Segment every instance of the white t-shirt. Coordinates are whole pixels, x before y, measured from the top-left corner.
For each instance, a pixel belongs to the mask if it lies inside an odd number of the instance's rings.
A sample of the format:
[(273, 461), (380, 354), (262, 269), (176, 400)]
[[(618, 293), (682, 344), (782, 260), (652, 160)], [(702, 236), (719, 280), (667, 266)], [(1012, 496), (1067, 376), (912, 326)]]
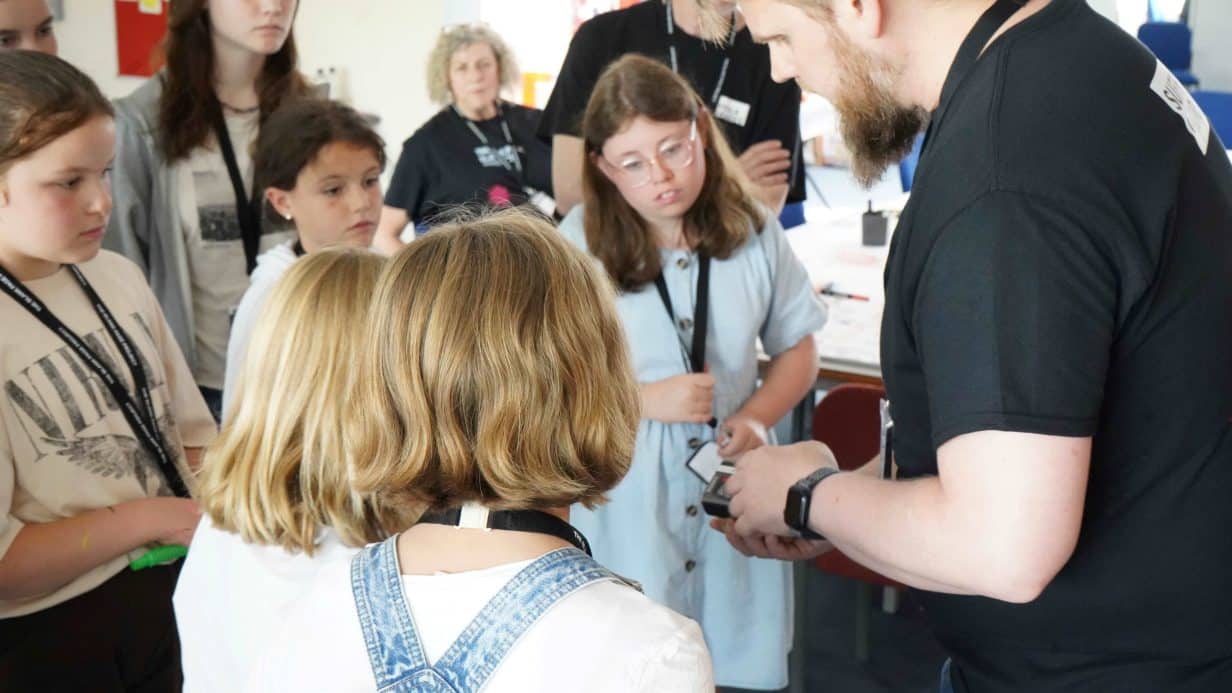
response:
[[(358, 549), (345, 546), (331, 529), (322, 530), (316, 553), (312, 557), (291, 553), (280, 547), (247, 543), (239, 535), (220, 530), (205, 516), (198, 527), (178, 581), (173, 600), (180, 638), (186, 692), (239, 691), (246, 679), (256, 657), (292, 611), (292, 605), (312, 583), (313, 578), (329, 565), (340, 565), (346, 570)], [(302, 690), (328, 690), (309, 687)]]
[(250, 285), (243, 295), (232, 322), (227, 350), (225, 382), (223, 390), (223, 412), (225, 421), (244, 361), (252, 331), (261, 315), (266, 300), (277, 282), (298, 259), (293, 249), (295, 241), (288, 241), (272, 248), (258, 257), (257, 265), (250, 278)]
[[(508, 693), (560, 691), (598, 693), (714, 693), (711, 660), (698, 625), (623, 584), (607, 581), (590, 584), (559, 601), (516, 643), (485, 686), (484, 693)], [(278, 635), (271, 639), (248, 682), (247, 691), (317, 690), (338, 693), (374, 691), (376, 686), (352, 595), (349, 566), (332, 565), (321, 573), (313, 587), (294, 607)], [(403, 577), (404, 591), (428, 660), (437, 661), (490, 599), (530, 561), (459, 573)]]
[[(48, 523), (131, 500), (171, 493), (153, 456), (142, 446), (101, 380), (56, 335), (11, 298), (0, 293), (0, 559), (4, 556), (23, 527), (33, 523)], [(202, 448), (216, 435), (215, 425), (141, 270), (127, 259), (103, 250), (95, 258), (78, 266), (140, 354), (162, 434), (186, 481), (192, 482), (182, 464), (182, 447)], [(66, 268), (25, 285), (102, 359), (133, 395), (132, 374), (76, 280)], [(107, 562), (46, 594), (24, 600), (0, 600), (0, 619), (44, 610), (97, 587), (126, 567), (128, 562), (145, 552), (140, 549)]]
[[(241, 230), (236, 210), (235, 193), (220, 149), (211, 135), (208, 145), (199, 147), (177, 165), (178, 189), (180, 197), (179, 211), (186, 237), (197, 359), (194, 375), (198, 385), (215, 389), (223, 389), (231, 316), (249, 284)], [(259, 113), (229, 115), (225, 119), (245, 189), (251, 191), (253, 172), (251, 149), (258, 133)], [(259, 248), (262, 252), (288, 239), (288, 232), (263, 233)]]

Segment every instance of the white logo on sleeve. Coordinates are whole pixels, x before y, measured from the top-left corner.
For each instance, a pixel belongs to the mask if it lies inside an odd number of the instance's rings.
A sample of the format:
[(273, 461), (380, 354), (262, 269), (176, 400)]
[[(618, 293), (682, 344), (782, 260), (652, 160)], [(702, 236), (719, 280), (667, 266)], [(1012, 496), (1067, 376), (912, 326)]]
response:
[(1151, 83), (1151, 89), (1160, 96), (1171, 109), (1181, 116), (1187, 129), (1195, 139), (1203, 156), (1207, 153), (1209, 144), (1211, 127), (1209, 121), (1189, 92), (1162, 62), (1157, 61), (1157, 68)]

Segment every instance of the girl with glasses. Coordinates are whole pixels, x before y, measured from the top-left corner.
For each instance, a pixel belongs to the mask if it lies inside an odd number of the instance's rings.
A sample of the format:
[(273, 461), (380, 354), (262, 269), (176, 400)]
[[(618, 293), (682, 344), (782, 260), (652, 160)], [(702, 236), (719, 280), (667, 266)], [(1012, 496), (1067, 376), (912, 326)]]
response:
[[(686, 462), (703, 446), (718, 445), (717, 454), (727, 459), (773, 440), (769, 431), (809, 390), (817, 373), (814, 336), (826, 317), (776, 218), (755, 200), (712, 116), (686, 82), (661, 63), (639, 56), (627, 56), (612, 64), (598, 80), (582, 124), (586, 153), (583, 174), (584, 205), (572, 211), (560, 227), (567, 237), (597, 258), (621, 292), (618, 305), (630, 345), (643, 406), (632, 471), (611, 493), (612, 503), (595, 509), (574, 508), (575, 525), (594, 540), (601, 561), (644, 586), (647, 595), (700, 622), (714, 656), (716, 680), (720, 686), (767, 690), (787, 685), (786, 654), (790, 645), (790, 567), (743, 557), (708, 527), (700, 506), (706, 471), (693, 472)], [(759, 339), (771, 361), (762, 386), (757, 388)]]

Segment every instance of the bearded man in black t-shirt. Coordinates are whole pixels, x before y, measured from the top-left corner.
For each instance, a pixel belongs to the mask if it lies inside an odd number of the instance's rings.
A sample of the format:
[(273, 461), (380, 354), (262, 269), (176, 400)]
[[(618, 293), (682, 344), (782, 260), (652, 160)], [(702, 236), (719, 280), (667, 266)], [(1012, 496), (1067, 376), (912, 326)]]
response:
[(894, 424), (893, 453), (900, 478), (882, 481), (880, 459), (859, 470), (837, 473), (833, 455), (816, 442), (746, 454), (728, 484), (734, 523), (717, 524), (746, 553), (787, 559), (806, 558), (836, 547), (852, 558), (917, 590), (938, 638), (949, 653), (942, 691), (1232, 691), (1232, 468), (1232, 164), (1205, 116), (1170, 71), (1130, 36), (1077, 0), (743, 0), (742, 9), (754, 38), (770, 45), (775, 79), (794, 79), (836, 102), (858, 176), (867, 181), (903, 155), (926, 123), (927, 138), (911, 199), (901, 218), (888, 259), (881, 362)]

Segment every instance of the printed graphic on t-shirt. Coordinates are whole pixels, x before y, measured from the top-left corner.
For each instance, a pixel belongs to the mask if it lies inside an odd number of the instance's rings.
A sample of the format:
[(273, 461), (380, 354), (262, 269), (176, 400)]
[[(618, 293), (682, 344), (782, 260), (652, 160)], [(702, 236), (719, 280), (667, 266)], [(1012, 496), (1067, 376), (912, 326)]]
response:
[[(33, 452), (27, 458), (39, 464), (56, 459), (63, 460), (92, 475), (113, 479), (134, 478), (148, 495), (172, 495), (153, 456), (131, 432), (118, 433), (112, 417), (123, 417), (117, 402), (100, 378), (83, 366), (68, 347), (64, 346), (40, 359), (4, 384), (4, 395), (9, 409), (15, 413), (19, 429), (11, 432), (13, 448), (25, 445)], [(108, 368), (123, 380), (127, 389), (132, 392), (128, 368), (114, 356), (109, 336), (101, 329), (83, 336), (83, 340)], [(151, 366), (141, 349), (138, 353), (147, 376), (152, 397), (157, 400), (165, 383), (160, 370)], [(159, 417), (158, 426), (165, 440), (172, 440), (169, 433), (175, 429), (169, 410)], [(148, 340), (153, 341), (151, 328), (140, 314), (134, 313), (131, 317), (145, 333)]]
[(518, 164), (518, 153), (513, 145), (507, 144), (497, 149), (487, 145), (476, 147), (474, 151), (476, 158), (480, 165), (486, 168), (494, 167), (510, 169), (516, 169)]
[(242, 232), (236, 211), (235, 194), (229, 178), (224, 172), (206, 169), (192, 171), (193, 184), (197, 199), (198, 221), (201, 238), (208, 242), (236, 241), (242, 239)]

